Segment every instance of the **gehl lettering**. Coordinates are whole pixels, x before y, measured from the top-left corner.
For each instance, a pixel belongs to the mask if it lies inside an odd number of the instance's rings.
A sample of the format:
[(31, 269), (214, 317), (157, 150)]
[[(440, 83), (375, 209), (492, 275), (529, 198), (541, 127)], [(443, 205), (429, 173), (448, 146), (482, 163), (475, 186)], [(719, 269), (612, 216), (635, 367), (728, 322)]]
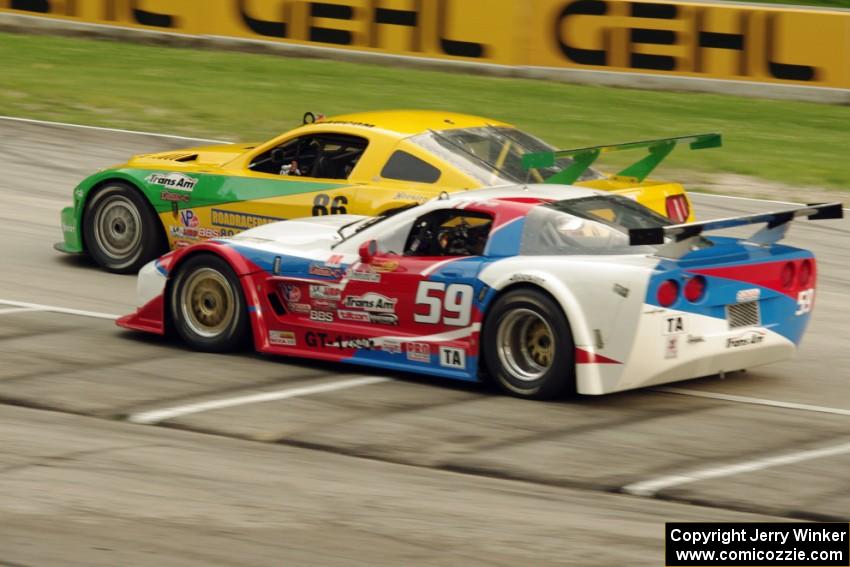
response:
[[(102, 19), (109, 21), (120, 21), (122, 15), (126, 14), (138, 24), (147, 26), (167, 28), (180, 27), (176, 16), (149, 11), (139, 7), (144, 0), (101, 0)], [(81, 0), (66, 0), (59, 2), (48, 0), (11, 0), (9, 7), (14, 9), (39, 13), (64, 15), (69, 16), (79, 16)]]
[[(451, 13), (451, 0), (408, 0), (409, 9), (388, 8), (384, 6), (386, 0), (369, 0), (365, 6), (309, 1), (280, 1), (281, 15), (280, 20), (268, 20), (253, 16), (248, 6), (250, 0), (238, 0), (239, 13), (246, 26), (258, 35), (283, 39), (291, 38), (356, 47), (382, 47), (382, 31), (391, 26), (409, 29), (409, 52), (424, 52), (423, 20), (433, 16), (437, 22), (434, 40), (445, 55), (475, 58), (486, 58), (487, 46), (480, 43), (448, 37), (448, 24)], [(306, 5), (306, 30), (293, 30), (291, 24), (294, 10), (298, 4)], [(359, 22), (364, 25), (365, 42), (350, 30), (332, 27), (334, 20), (342, 22)]]
[[(816, 80), (819, 70), (815, 66), (778, 62), (778, 33), (782, 24), (782, 15), (766, 11), (729, 8), (734, 24), (731, 30), (727, 26), (711, 25), (708, 16), (715, 9), (696, 5), (683, 5), (640, 2), (622, 2), (615, 0), (576, 0), (564, 4), (553, 23), (554, 40), (558, 49), (569, 62), (584, 65), (624, 67), (645, 70), (706, 73), (710, 56), (719, 49), (736, 54), (737, 63), (730, 74), (750, 77), (757, 73), (752, 65), (760, 65), (768, 75), (776, 79), (806, 82)], [(571, 37), (568, 30), (579, 29), (586, 31), (589, 25), (598, 30), (602, 49), (595, 46), (582, 45)], [(645, 53), (644, 45), (667, 46), (658, 54)], [(669, 55), (670, 46), (682, 48), (682, 56), (676, 57)], [(678, 27), (681, 32), (657, 27)], [(631, 23), (627, 28), (618, 24), (624, 21)]]
[[(382, 34), (391, 27), (409, 29), (409, 52), (425, 52), (424, 42), (434, 43), (445, 55), (474, 58), (487, 57), (487, 46), (481, 43), (449, 37), (448, 30), (453, 0), (408, 0), (408, 9), (385, 7), (389, 0), (367, 0), (365, 7), (359, 3), (346, 4), (300, 0), (276, 0), (280, 16), (276, 19), (268, 19), (255, 15), (256, 0), (229, 0), (233, 8), (230, 12), (238, 17), (247, 29), (258, 35), (278, 39), (296, 39), (355, 47), (383, 48)], [(141, 25), (164, 28), (180, 28), (182, 23), (178, 14), (151, 11), (142, 7), (144, 0), (100, 0), (103, 20), (118, 21), (130, 19)], [(81, 0), (11, 0), (10, 7), (17, 10), (79, 17)], [(434, 37), (424, 37), (422, 24), (425, 20), (436, 21)], [(345, 22), (358, 22), (364, 33), (356, 34), (346, 28)], [(305, 15), (298, 19), (301, 29), (294, 29), (293, 21), (296, 10)], [(334, 27), (334, 21), (341, 22), (339, 27)]]

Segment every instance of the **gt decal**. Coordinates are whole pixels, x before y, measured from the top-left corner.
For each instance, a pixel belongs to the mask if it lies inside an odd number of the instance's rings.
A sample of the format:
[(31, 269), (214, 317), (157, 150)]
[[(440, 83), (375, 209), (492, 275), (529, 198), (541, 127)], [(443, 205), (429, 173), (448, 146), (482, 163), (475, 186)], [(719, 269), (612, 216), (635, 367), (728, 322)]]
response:
[(326, 333), (309, 331), (305, 335), (305, 341), (308, 347), (313, 347), (347, 349), (361, 349), (372, 350), (376, 348), (375, 342), (369, 338), (338, 335), (331, 336)]
[(427, 313), (414, 313), (414, 321), (429, 324), (438, 324), (442, 318), (443, 324), (453, 326), (466, 326), (470, 323), (473, 294), (472, 286), (464, 284), (451, 284), (447, 286), (442, 282), (421, 281), (418, 287), (415, 302), (417, 306), (423, 305), (427, 307)]
[(805, 290), (799, 291), (797, 299), (798, 308), (795, 312), (795, 315), (800, 316), (811, 312), (813, 307), (815, 292), (815, 288), (810, 288)]
[[(341, 195), (337, 196), (332, 199), (327, 194), (321, 193), (314, 198), (312, 210), (312, 216), (321, 216), (331, 214), (347, 214), (347, 209), (348, 201), (347, 197)], [(330, 203), (330, 209), (328, 206)]]

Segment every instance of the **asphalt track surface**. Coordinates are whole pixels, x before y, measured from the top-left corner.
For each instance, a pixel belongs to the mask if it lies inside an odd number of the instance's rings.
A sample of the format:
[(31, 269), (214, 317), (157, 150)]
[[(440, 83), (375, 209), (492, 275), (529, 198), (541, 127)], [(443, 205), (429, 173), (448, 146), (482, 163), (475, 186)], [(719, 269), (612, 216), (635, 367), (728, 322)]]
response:
[[(356, 565), (524, 565), (658, 565), (663, 560), (663, 522), (775, 519), (847, 519), (850, 508), (850, 355), (847, 326), (850, 309), (850, 221), (796, 222), (786, 242), (813, 249), (819, 257), (819, 288), (813, 322), (797, 358), (742, 373), (675, 384), (676, 391), (648, 390), (550, 403), (528, 402), (499, 395), (489, 388), (321, 363), (244, 355), (224, 356), (193, 353), (178, 344), (121, 330), (109, 318), (134, 309), (135, 277), (104, 274), (84, 259), (60, 255), (51, 248), (60, 237), (57, 212), (70, 201), (72, 187), (90, 171), (122, 161), (127, 155), (192, 145), (190, 141), (157, 136), (0, 120), (0, 544), (0, 565)], [(783, 207), (774, 203), (695, 196), (700, 219)]]

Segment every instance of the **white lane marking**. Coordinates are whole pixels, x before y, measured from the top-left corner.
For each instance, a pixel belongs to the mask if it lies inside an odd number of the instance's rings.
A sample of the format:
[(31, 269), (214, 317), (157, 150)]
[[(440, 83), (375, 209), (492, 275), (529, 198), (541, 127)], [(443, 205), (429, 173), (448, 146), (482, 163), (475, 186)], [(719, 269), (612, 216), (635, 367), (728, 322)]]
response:
[[(783, 201), (764, 199), (727, 195), (716, 194), (712, 193), (706, 193), (695, 191), (689, 191), (689, 195), (695, 195), (738, 200), (768, 203), (772, 203), (796, 206), (804, 206), (804, 203), (789, 202)], [(844, 207), (843, 210), (850, 211), (850, 208)]]
[(13, 307), (15, 308), (0, 309), (0, 315), (9, 314), (28, 312), (35, 312), (44, 311), (41, 309), (26, 307)]
[(736, 402), (754, 405), (758, 405), (813, 412), (833, 414), (837, 415), (850, 416), (850, 409), (835, 408), (790, 402), (719, 393), (688, 389), (671, 387), (660, 387), (651, 389), (654, 391), (674, 394)]
[(52, 312), (96, 318), (114, 320), (120, 316), (112, 314), (83, 310), (54, 306), (0, 299), (0, 305), (8, 305), (16, 307), (23, 308), (27, 310)]
[(154, 424), (180, 416), (241, 405), (280, 400), (378, 383), (390, 381), (390, 378), (378, 377), (363, 377), (289, 389), (207, 401), (142, 412), (130, 415), (126, 421), (139, 424)]
[(622, 490), (627, 493), (638, 496), (653, 496), (662, 490), (688, 483), (725, 477), (748, 472), (753, 472), (773, 467), (797, 463), (820, 458), (850, 453), (850, 443), (844, 443), (839, 445), (791, 453), (728, 465), (698, 470), (678, 475), (670, 475), (626, 485)]
[(0, 116), (0, 120), (12, 121), (26, 123), (50, 126), (69, 127), (127, 134), (151, 136), (165, 138), (181, 140), (206, 142), (220, 144), (227, 144), (232, 142), (221, 140), (217, 140), (158, 133), (153, 132), (139, 131), (105, 127), (75, 124), (71, 123), (57, 122), (17, 117), (5, 116)]

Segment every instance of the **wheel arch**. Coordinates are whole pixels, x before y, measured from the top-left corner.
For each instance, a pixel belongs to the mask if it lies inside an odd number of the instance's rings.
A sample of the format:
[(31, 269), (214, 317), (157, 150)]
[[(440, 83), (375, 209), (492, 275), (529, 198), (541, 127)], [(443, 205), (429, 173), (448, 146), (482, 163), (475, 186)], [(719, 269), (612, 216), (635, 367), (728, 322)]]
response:
[(529, 289), (541, 292), (551, 298), (561, 309), (565, 317), (575, 345), (590, 344), (591, 338), (584, 314), (575, 295), (564, 285), (543, 276), (522, 273), (523, 277), (527, 275), (529, 279), (517, 281), (511, 281), (516, 275), (506, 277), (504, 282), (496, 282), (492, 287), (498, 290), (488, 303), (482, 322), (482, 327), (486, 325), (487, 317), (490, 312), (490, 306), (500, 297), (510, 292), (520, 289)]
[(175, 251), (173, 259), (168, 266), (168, 273), (163, 291), (163, 322), (166, 332), (174, 331), (174, 322), (172, 321), (170, 304), (172, 291), (176, 275), (189, 259), (204, 255), (215, 256), (225, 261), (235, 273), (240, 282), (245, 305), (248, 311), (253, 343), (257, 349), (264, 334), (262, 330), (266, 328), (261, 299), (257, 291), (259, 284), (253, 276), (258, 271), (246, 259), (233, 249), (223, 244), (211, 241), (204, 241), (188, 248)]
[(93, 197), (105, 187), (112, 183), (119, 183), (126, 186), (135, 191), (143, 197), (149, 211), (153, 216), (161, 230), (163, 236), (166, 243), (168, 242), (167, 233), (160, 217), (150, 200), (150, 198), (140, 186), (136, 180), (127, 175), (121, 175), (116, 172), (111, 172), (113, 174), (93, 182), (88, 189), (84, 190), (79, 202), (79, 224), (78, 228), (82, 250), (86, 252), (87, 248), (85, 233), (83, 227), (86, 222), (86, 218), (88, 211), (88, 205)]

